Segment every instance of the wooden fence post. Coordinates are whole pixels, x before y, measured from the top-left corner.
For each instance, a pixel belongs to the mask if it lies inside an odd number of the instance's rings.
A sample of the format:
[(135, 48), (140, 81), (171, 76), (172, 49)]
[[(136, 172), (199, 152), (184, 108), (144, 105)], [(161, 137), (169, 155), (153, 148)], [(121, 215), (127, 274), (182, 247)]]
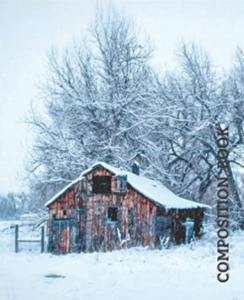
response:
[(19, 230), (19, 226), (17, 225), (15, 225), (15, 253), (18, 253), (18, 240)]
[(44, 247), (45, 243), (43, 242), (45, 242), (44, 233), (44, 226), (42, 226), (41, 229), (41, 253), (45, 252), (44, 251)]

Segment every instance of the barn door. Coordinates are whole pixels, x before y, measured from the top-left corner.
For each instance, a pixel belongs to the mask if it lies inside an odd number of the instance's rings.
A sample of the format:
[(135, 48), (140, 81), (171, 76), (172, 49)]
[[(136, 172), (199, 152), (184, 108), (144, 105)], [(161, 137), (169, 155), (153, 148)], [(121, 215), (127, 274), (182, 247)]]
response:
[(171, 238), (171, 231), (172, 221), (172, 217), (170, 217), (158, 216), (157, 219), (156, 228), (158, 240), (159, 243), (164, 242), (169, 239)]
[(74, 219), (65, 219), (61, 220), (54, 220), (53, 223), (53, 232), (52, 239), (53, 237), (52, 246), (52, 252), (56, 254), (63, 254), (68, 253), (73, 251), (75, 247), (76, 238), (75, 221)]
[(117, 229), (117, 224), (109, 223), (108, 223), (106, 227), (106, 250), (111, 251), (119, 248), (119, 241)]

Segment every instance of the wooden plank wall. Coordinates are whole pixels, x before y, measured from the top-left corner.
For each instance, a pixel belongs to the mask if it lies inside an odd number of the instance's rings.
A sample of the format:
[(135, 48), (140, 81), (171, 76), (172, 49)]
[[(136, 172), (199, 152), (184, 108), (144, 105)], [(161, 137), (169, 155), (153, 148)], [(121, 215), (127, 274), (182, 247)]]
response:
[[(50, 206), (50, 241), (53, 233), (52, 228), (52, 222), (54, 215), (56, 219), (76, 219), (76, 224), (77, 236), (76, 247), (77, 251), (84, 251), (88, 252), (97, 251), (107, 251), (124, 247), (138, 246), (141, 245), (155, 247), (155, 228), (157, 207), (151, 202), (128, 185), (127, 193), (118, 191), (121, 185), (121, 180), (112, 177), (112, 193), (108, 194), (93, 194), (92, 187), (92, 178), (94, 175), (105, 176), (112, 176), (112, 174), (103, 168), (98, 168), (91, 172), (80, 182), (73, 187), (52, 204)], [(107, 211), (108, 207), (118, 207), (118, 222), (107, 222)], [(68, 236), (65, 232), (64, 234), (66, 243), (70, 243)], [(66, 210), (66, 215), (63, 214)]]
[(164, 209), (158, 209), (157, 212), (157, 216), (160, 217), (166, 217), (171, 216), (172, 218), (171, 235), (171, 240), (176, 244), (180, 244), (185, 242), (185, 228), (180, 224), (183, 222), (188, 218), (193, 219), (194, 221), (194, 229), (195, 235), (197, 238), (201, 238), (200, 237), (201, 228), (204, 216), (204, 209), (202, 208), (199, 208), (195, 209), (182, 209), (178, 210), (176, 209), (172, 209), (166, 212)]
[[(144, 246), (157, 247), (159, 242), (159, 235), (157, 229), (157, 217), (168, 216), (172, 216), (172, 221), (171, 239), (177, 243), (184, 242), (184, 233), (181, 227), (181, 223), (186, 217), (195, 219), (195, 229), (196, 235), (200, 233), (200, 228), (203, 216), (203, 209), (179, 210), (171, 210), (167, 212), (157, 206), (131, 187), (128, 183), (127, 188), (127, 192), (120, 190), (122, 183), (121, 179), (117, 179), (108, 171), (103, 168), (97, 168), (92, 171), (83, 179), (68, 190), (50, 206), (50, 228), (49, 232), (50, 250), (54, 253), (63, 252), (58, 247), (66, 252), (79, 252), (108, 251), (125, 247)], [(99, 176), (112, 176), (111, 193), (105, 194), (94, 194), (92, 187), (92, 179), (94, 175)], [(62, 239), (61, 246), (59, 241), (55, 244), (60, 246), (52, 245), (53, 235), (53, 219), (70, 220), (72, 225), (63, 226), (59, 228), (59, 239)], [(118, 222), (109, 222), (107, 218), (108, 207), (116, 207), (118, 210)]]

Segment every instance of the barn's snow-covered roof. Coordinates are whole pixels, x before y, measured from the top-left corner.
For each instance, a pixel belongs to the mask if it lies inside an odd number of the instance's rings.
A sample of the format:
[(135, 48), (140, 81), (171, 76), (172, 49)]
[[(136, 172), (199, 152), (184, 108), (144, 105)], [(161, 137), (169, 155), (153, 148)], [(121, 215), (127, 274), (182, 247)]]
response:
[(177, 196), (167, 188), (161, 184), (154, 181), (145, 177), (136, 175), (136, 174), (111, 166), (109, 164), (102, 162), (97, 162), (89, 168), (83, 172), (82, 172), (80, 176), (64, 188), (48, 201), (46, 202), (45, 206), (49, 206), (52, 203), (58, 198), (66, 191), (75, 184), (83, 179), (86, 174), (87, 174), (99, 166), (101, 166), (112, 173), (116, 176), (121, 175), (127, 175), (127, 181), (132, 187), (143, 195), (147, 198), (165, 207), (165, 209), (179, 209), (202, 208), (211, 208), (209, 206), (192, 201), (188, 200), (182, 198)]

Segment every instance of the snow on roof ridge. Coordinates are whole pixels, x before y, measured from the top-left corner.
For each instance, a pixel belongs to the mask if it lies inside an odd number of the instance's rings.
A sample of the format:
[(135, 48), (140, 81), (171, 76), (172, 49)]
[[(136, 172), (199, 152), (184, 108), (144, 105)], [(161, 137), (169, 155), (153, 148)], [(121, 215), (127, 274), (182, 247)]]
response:
[(86, 174), (90, 172), (96, 167), (100, 165), (106, 169), (107, 169), (113, 173), (123, 172), (127, 172), (116, 167), (114, 167), (104, 162), (100, 161), (99, 161), (93, 164), (89, 168), (82, 172), (80, 176), (84, 176)]
[(127, 182), (135, 189), (146, 197), (152, 201), (164, 206), (167, 209), (175, 208), (176, 209), (199, 208), (200, 207), (207, 208), (211, 208), (210, 206), (182, 198), (176, 195), (162, 184), (145, 177), (137, 175), (128, 171), (125, 171), (118, 168), (112, 166), (102, 161), (98, 161), (90, 167), (81, 173), (81, 174), (77, 179), (73, 181), (53, 197), (44, 205), (47, 206), (53, 202), (62, 194), (69, 188), (74, 184), (80, 180), (88, 173), (98, 166), (101, 166), (111, 172), (115, 175), (127, 175)]

